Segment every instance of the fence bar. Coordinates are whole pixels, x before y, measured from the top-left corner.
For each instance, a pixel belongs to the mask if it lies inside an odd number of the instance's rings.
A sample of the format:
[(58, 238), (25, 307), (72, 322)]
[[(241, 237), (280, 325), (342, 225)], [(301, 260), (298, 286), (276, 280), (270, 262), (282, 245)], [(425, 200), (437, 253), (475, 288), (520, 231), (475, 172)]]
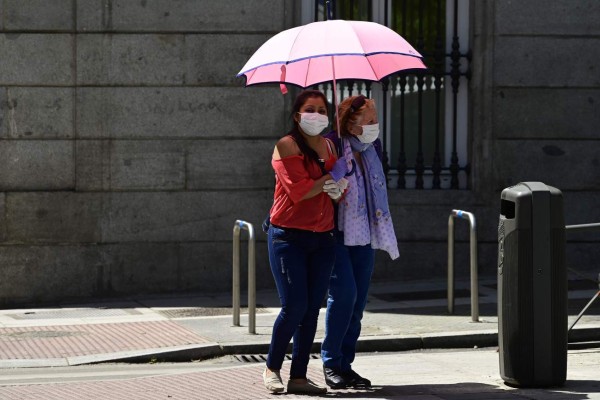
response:
[(475, 217), (472, 213), (459, 210), (453, 210), (448, 220), (448, 311), (450, 314), (454, 314), (454, 280), (455, 276), (454, 269), (454, 218), (469, 219), (470, 231), (470, 282), (471, 304), (471, 316), (472, 322), (479, 322), (478, 289), (478, 265), (477, 242), (476, 221)]
[[(593, 230), (597, 229), (600, 230), (600, 223), (588, 223), (590, 224), (569, 225), (565, 226), (565, 230), (576, 232), (589, 230)], [(574, 321), (567, 330), (570, 332), (581, 318), (583, 315), (592, 304), (600, 295), (600, 273), (598, 279), (599, 289), (589, 302), (586, 305), (578, 315)]]
[(570, 225), (565, 226), (565, 229), (569, 231), (580, 231), (587, 230), (600, 229), (600, 223), (590, 223), (590, 224)]
[(249, 333), (256, 334), (256, 275), (255, 252), (255, 242), (254, 229), (252, 224), (241, 220), (236, 220), (233, 230), (233, 255), (232, 292), (233, 326), (240, 326), (240, 239), (241, 229), (248, 229), (248, 304), (249, 326)]

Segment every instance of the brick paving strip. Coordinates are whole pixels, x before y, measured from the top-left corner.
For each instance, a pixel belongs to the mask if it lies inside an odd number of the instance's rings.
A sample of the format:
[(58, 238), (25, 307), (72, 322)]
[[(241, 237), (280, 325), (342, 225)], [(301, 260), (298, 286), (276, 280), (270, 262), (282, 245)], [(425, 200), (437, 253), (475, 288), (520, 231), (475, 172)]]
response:
[[(264, 363), (212, 371), (195, 372), (172, 375), (116, 380), (29, 385), (4, 386), (0, 387), (0, 398), (4, 400), (14, 400), (18, 399), (39, 400), (59, 399), (64, 400), (97, 400), (95, 399), (128, 400), (177, 399), (193, 400), (236, 399), (242, 400), (271, 399), (278, 397), (271, 394), (264, 388), (261, 375), (264, 368)], [(379, 397), (393, 395), (387, 388), (374, 388), (367, 391), (357, 391), (353, 389), (330, 391), (327, 396), (361, 397), (360, 393), (369, 397), (375, 394)], [(308, 373), (308, 377), (318, 383), (324, 384), (320, 362), (310, 362)], [(289, 373), (289, 362), (285, 362), (281, 371), (285, 382)], [(307, 398), (307, 396), (284, 394), (285, 398)]]
[(0, 328), (0, 360), (52, 359), (113, 353), (149, 349), (157, 349), (189, 345), (195, 345), (209, 342), (208, 340), (171, 321), (152, 321), (146, 322), (112, 323), (77, 325)]

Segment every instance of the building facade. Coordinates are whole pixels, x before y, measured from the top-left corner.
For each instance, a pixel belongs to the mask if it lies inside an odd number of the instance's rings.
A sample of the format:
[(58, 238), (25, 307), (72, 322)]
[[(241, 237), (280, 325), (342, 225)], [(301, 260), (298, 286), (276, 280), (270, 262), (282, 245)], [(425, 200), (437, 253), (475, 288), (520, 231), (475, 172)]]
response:
[[(255, 224), (258, 288), (273, 288), (264, 236), (259, 227), (271, 204), (274, 180), (269, 161), (273, 145), (290, 127), (289, 113), (295, 90), (284, 96), (277, 85), (245, 88), (237, 73), (254, 51), (273, 34), (318, 18), (319, 2), (304, 1), (230, 0), (5, 0), (0, 3), (0, 305), (55, 302), (89, 297), (194, 291), (226, 291), (231, 289), (232, 229), (237, 218)], [(480, 275), (495, 275), (497, 259), (497, 228), (501, 190), (522, 181), (541, 181), (563, 191), (566, 224), (600, 222), (600, 10), (597, 0), (457, 1), (461, 43), (460, 111), (460, 186), (449, 185), (452, 144), (448, 118), (451, 103), (451, 76), (446, 69), (442, 85), (427, 77), (421, 87), (446, 92), (440, 184), (436, 189), (416, 161), (400, 162), (394, 95), (410, 86), (382, 89), (378, 83), (369, 88), (380, 106), (385, 102), (390, 180), (389, 197), (401, 254), (400, 259), (392, 262), (382, 253), (377, 255), (374, 280), (442, 279), (446, 277), (448, 216), (453, 208), (474, 212), (478, 221)], [(585, 273), (596, 272), (600, 253), (600, 234), (567, 234), (567, 265)], [(367, 1), (367, 18), (393, 25), (393, 4), (407, 3), (414, 8), (419, 1)], [(457, 275), (468, 275), (468, 232), (465, 224), (457, 223)], [(442, 1), (445, 38), (451, 45), (454, 0)], [(424, 159), (422, 168), (435, 170), (431, 157)], [(413, 184), (420, 174), (426, 178), (422, 189)], [(407, 129), (406, 142), (414, 141), (415, 133)], [(407, 177), (408, 185), (399, 185), (400, 176)], [(423, 121), (430, 125), (432, 117), (423, 114)]]

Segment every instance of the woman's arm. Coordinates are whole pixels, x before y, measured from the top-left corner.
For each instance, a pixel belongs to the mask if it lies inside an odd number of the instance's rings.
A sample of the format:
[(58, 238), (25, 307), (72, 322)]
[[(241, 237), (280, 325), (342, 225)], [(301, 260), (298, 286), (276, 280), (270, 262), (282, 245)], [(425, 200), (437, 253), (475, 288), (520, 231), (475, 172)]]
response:
[[(305, 168), (294, 170), (286, 169), (279, 172), (280, 180), (293, 202), (297, 202), (314, 197), (323, 192), (324, 181), (331, 179), (331, 175), (327, 174), (315, 180), (311, 178)], [(295, 142), (291, 137), (287, 136), (279, 140), (273, 151), (273, 160), (281, 160), (290, 157), (303, 155)], [(305, 193), (298, 197), (297, 189)]]

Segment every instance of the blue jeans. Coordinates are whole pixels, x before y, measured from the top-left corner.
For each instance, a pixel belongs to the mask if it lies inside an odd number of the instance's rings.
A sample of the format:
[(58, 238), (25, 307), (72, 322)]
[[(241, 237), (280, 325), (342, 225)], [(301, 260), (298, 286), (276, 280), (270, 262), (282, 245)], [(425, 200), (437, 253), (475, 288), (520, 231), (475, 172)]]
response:
[(274, 277), (282, 307), (281, 311), (275, 321), (266, 366), (273, 370), (281, 369), (290, 340), (293, 338), (292, 360), (289, 378), (305, 378), (311, 350), (316, 331), (319, 312), (326, 294), (335, 258), (335, 238), (332, 232), (318, 233), (307, 231), (283, 229), (271, 225), (268, 232), (268, 246), (271, 269)]
[(325, 323), (325, 335), (321, 349), (322, 362), (325, 367), (346, 371), (350, 370), (355, 357), (357, 341), (360, 335), (363, 312), (366, 306), (369, 287), (374, 265), (374, 251), (370, 245), (360, 246), (347, 246), (343, 244), (343, 235), (340, 233), (336, 247), (336, 262), (330, 280)]

